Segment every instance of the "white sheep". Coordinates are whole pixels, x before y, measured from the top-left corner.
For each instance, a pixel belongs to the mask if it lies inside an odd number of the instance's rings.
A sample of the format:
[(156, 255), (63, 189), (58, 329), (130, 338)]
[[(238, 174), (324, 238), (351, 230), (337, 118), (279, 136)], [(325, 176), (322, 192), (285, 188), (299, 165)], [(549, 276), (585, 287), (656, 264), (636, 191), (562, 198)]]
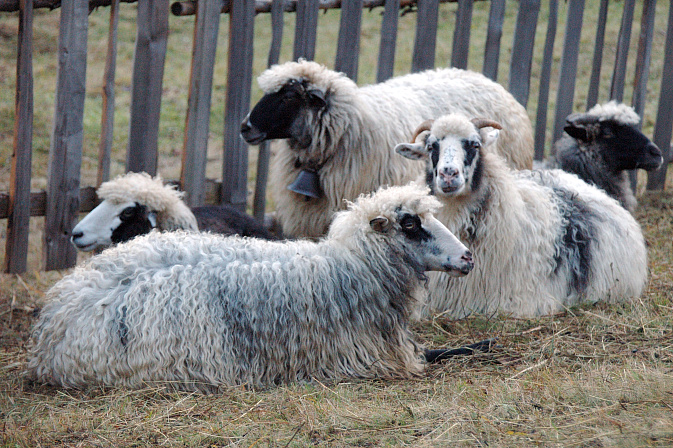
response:
[[(361, 194), (376, 190), (380, 185), (401, 185), (415, 179), (423, 170), (423, 164), (396, 157), (393, 150), (396, 143), (407, 140), (419, 122), (447, 113), (460, 111), (470, 115), (491, 115), (508, 126), (497, 149), (517, 168), (531, 168), (533, 155), (533, 140), (532, 127), (525, 108), (504, 88), (481, 74), (454, 68), (431, 70), (390, 79), (383, 83), (359, 87), (349, 78), (314, 62), (301, 60), (274, 66), (260, 75), (257, 81), (265, 94), (241, 124), (241, 134), (249, 144), (258, 144), (264, 140), (281, 139), (273, 145), (269, 182), (283, 234), (292, 237), (319, 237), (326, 232), (333, 213), (344, 207), (344, 199), (353, 200)], [(318, 183), (314, 197), (287, 190), (302, 171), (317, 173)]]
[(274, 236), (252, 217), (228, 206), (206, 206), (190, 209), (182, 200), (183, 193), (176, 190), (175, 186), (164, 184), (160, 176), (152, 177), (146, 173), (135, 173), (131, 172), (101, 184), (96, 193), (102, 202), (81, 220), (73, 229), (71, 240), (79, 250), (90, 251), (126, 241), (136, 236), (150, 232), (154, 228), (164, 231), (178, 230), (209, 231), (226, 235), (236, 234), (274, 240)]
[(424, 188), (414, 185), (380, 190), (374, 195), (363, 197), (335, 217), (328, 236), (319, 242), (305, 240), (283, 242), (192, 232), (153, 232), (116, 246), (86, 261), (48, 291), (45, 305), (32, 332), (28, 369), (30, 379), (66, 387), (105, 385), (135, 388), (154, 383), (169, 384), (188, 390), (215, 391), (219, 386), (240, 385), (263, 387), (296, 381), (333, 380), (349, 377), (412, 377), (423, 372), (424, 358), (407, 324), (419, 301), (425, 299), (426, 270), (440, 270), (464, 276), (474, 266), (469, 252), (433, 215), (440, 203)]
[(555, 143), (556, 153), (556, 166), (564, 170), (575, 174), (585, 181), (603, 189), (607, 194), (616, 199), (631, 212), (635, 211), (637, 202), (626, 170), (643, 169), (650, 171), (658, 169), (663, 162), (662, 152), (654, 143), (637, 128), (640, 118), (633, 108), (613, 100), (607, 103), (595, 105), (587, 113), (575, 113), (567, 117), (564, 135)]
[(647, 252), (641, 229), (631, 214), (601, 190), (562, 170), (514, 171), (507, 167), (500, 156), (483, 150), (497, 138), (500, 125), (490, 120), (477, 119), (470, 121), (464, 115), (452, 114), (440, 118), (430, 125), (419, 128), (415, 143), (398, 144), (396, 150), (404, 156), (428, 161), (427, 179), (432, 191), (444, 204), (437, 217), (471, 249), (475, 258), (475, 270), (465, 279), (453, 279), (441, 274), (429, 274), (430, 299), (423, 315), (445, 312), (458, 318), (476, 312), (489, 314), (499, 311), (519, 317), (547, 315), (584, 301), (619, 301), (640, 296), (647, 281)]

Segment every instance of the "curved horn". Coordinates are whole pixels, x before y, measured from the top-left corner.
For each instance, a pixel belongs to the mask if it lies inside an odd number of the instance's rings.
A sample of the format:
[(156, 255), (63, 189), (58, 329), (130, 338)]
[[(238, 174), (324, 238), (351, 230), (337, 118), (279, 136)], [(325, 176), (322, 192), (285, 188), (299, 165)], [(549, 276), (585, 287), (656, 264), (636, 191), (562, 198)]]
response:
[(471, 120), (471, 121), (477, 129), (480, 129), (486, 127), (491, 127), (495, 129), (501, 130), (503, 126), (499, 124), (499, 123), (492, 120), (480, 118), (475, 118)]
[(419, 134), (423, 132), (424, 131), (429, 131), (431, 128), (434, 121), (435, 120), (429, 119), (420, 124), (416, 129), (410, 141), (411, 143), (415, 143), (415, 141)]

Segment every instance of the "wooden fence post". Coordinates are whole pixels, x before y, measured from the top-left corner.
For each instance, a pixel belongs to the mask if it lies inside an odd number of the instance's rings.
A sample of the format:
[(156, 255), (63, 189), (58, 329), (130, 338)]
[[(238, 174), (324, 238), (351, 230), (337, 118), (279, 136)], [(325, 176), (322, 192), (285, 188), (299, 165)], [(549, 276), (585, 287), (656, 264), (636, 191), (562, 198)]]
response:
[(458, 0), (458, 6), (455, 23), (451, 57), (451, 66), (456, 68), (467, 69), (469, 52), (470, 32), (472, 20), (473, 8), (473, 0)]
[(600, 76), (602, 65), (602, 60), (606, 27), (608, 11), (608, 4), (609, 0), (601, 0), (597, 25), (596, 37), (595, 40), (593, 61), (587, 100), (586, 110), (588, 110), (592, 107), (597, 104), (598, 100), (599, 87), (600, 83)]
[(162, 86), (168, 31), (169, 0), (143, 0), (138, 3), (137, 32), (134, 60), (129, 137), (126, 171), (139, 172), (143, 171), (155, 176), (157, 169), (158, 135), (162, 90)]
[(382, 82), (392, 77), (394, 73), (394, 68), (395, 54), (398, 26), (398, 21), (400, 5), (400, 0), (385, 0), (385, 4), (381, 30), (381, 37), (378, 60), (377, 75), (377, 82)]
[(482, 73), (492, 80), (497, 81), (501, 38), (502, 36), (505, 13), (505, 0), (492, 0), (489, 13), (488, 28), (485, 46), (484, 60)]
[(360, 35), (362, 11), (362, 0), (342, 0), (341, 7), (341, 16), (336, 58), (335, 63), (335, 70), (344, 73), (355, 82), (357, 82), (360, 41)]
[(230, 17), (226, 106), (224, 145), (224, 159), (222, 193), (222, 202), (231, 205), (241, 211), (245, 211), (247, 199), (248, 146), (240, 136), (240, 124), (250, 108), (250, 96), (252, 77), (253, 45), (255, 8), (255, 0), (239, 0), (233, 2)]
[(14, 138), (10, 180), (6, 248), (4, 266), (4, 271), (10, 273), (20, 273), (26, 270), (27, 262), (30, 210), (31, 157), (32, 149), (33, 111), (33, 80), (32, 57), (33, 21), (33, 9), (32, 0), (20, 0), (20, 7), (16, 74)]
[(540, 76), (540, 83), (539, 87), (535, 129), (534, 160), (540, 161), (544, 160), (545, 153), (546, 133), (550, 84), (551, 78), (551, 69), (553, 62), (553, 50), (557, 28), (558, 16), (558, 0), (550, 0), (547, 30), (543, 55), (543, 61)]
[(87, 2), (76, 0), (63, 0), (61, 5), (59, 45), (59, 61), (56, 92), (54, 127), (52, 135), (47, 180), (48, 185), (44, 237), (44, 259), (45, 270), (61, 269), (73, 266), (76, 262), (77, 253), (70, 241), (71, 231), (78, 217), (80, 198), (80, 172), (82, 157), (83, 135), (83, 117), (86, 83), (87, 43), (89, 6)]
[(181, 172), (181, 187), (186, 193), (185, 202), (191, 207), (202, 205), (205, 199), (206, 170), (213, 77), (222, 4), (222, 0), (200, 0), (197, 4), (197, 15), (195, 23), (190, 79)]
[(319, 7), (319, 0), (297, 0), (296, 15), (295, 34), (293, 54), (293, 59), (296, 60), (303, 58), (310, 60), (314, 59), (315, 53), (317, 26)]
[(418, 0), (417, 5), (417, 22), (412, 60), (411, 72), (416, 72), (428, 69), (433, 68), (435, 64), (435, 55), (437, 31), (439, 0)]
[(631, 33), (635, 4), (635, 0), (624, 0), (622, 20), (618, 39), (614, 70), (611, 84), (610, 95), (610, 100), (615, 100), (619, 102), (623, 101), (626, 70)]
[(517, 24), (515, 29), (512, 55), (510, 63), (509, 84), (509, 90), (517, 100), (526, 108), (528, 101), (532, 61), (537, 23), (540, 6), (540, 0), (521, 0), (519, 3), (519, 10), (517, 16)]

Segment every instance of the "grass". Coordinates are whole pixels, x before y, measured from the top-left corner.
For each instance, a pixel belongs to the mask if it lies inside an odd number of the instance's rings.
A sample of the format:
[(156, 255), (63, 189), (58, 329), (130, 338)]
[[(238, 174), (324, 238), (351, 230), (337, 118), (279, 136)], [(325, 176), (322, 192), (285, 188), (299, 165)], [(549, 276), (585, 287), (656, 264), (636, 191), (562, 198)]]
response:
[[(30, 326), (48, 288), (68, 272), (39, 272), (43, 218), (31, 218), (29, 272), (20, 276), (0, 275), (0, 437), (2, 447), (69, 446), (233, 446), (250, 447), (323, 446), (328, 447), (439, 446), (673, 446), (673, 175), (669, 174), (666, 192), (641, 194), (637, 217), (649, 242), (650, 282), (644, 296), (632, 303), (617, 305), (588, 305), (540, 319), (513, 319), (506, 316), (476, 316), (456, 321), (442, 316), (415, 326), (417, 337), (429, 347), (457, 346), (497, 336), (498, 344), (492, 352), (457, 358), (430, 368), (424, 377), (413, 381), (355, 381), (332, 384), (295, 384), (261, 392), (232, 387), (217, 395), (187, 394), (152, 386), (138, 391), (99, 389), (72, 391), (31, 384), (24, 379), (22, 372)], [(160, 172), (167, 178), (178, 177), (194, 18), (171, 18), (160, 133)], [(39, 10), (35, 19), (35, 124), (33, 166), (33, 189), (45, 188), (53, 109), (59, 12)], [(95, 180), (97, 144), (100, 132), (101, 83), (105, 53), (108, 13), (103, 7), (90, 15), (89, 50), (82, 183), (90, 186)], [(0, 23), (0, 129), (0, 191), (7, 189), (12, 145), (17, 15), (1, 14)], [(121, 5), (120, 33), (112, 175), (123, 172), (129, 116), (135, 5)], [(208, 177), (221, 178), (228, 18), (222, 17), (211, 116)], [(645, 134), (652, 135), (661, 78), (661, 62), (656, 49), (663, 48), (667, 14), (665, 2), (659, 2), (647, 107), (643, 121)], [(375, 79), (380, 9), (363, 13), (359, 83), (370, 83)], [(593, 50), (593, 27), (599, 2), (588, 2), (577, 79), (576, 110), (583, 110)], [(334, 62), (339, 13), (320, 14), (316, 60), (330, 65)], [(415, 14), (408, 14), (400, 18), (396, 73), (406, 73), (410, 66)], [(479, 26), (488, 18), (488, 2), (476, 2), (469, 68), (481, 71), (485, 33)], [(449, 62), (455, 5), (441, 5), (437, 65)], [(270, 29), (268, 15), (256, 19), (255, 74), (265, 69)], [(507, 8), (499, 81), (506, 85), (516, 8), (513, 2)], [(615, 42), (620, 23), (622, 2), (611, 2), (606, 41)], [(295, 15), (287, 14), (281, 61), (290, 60)], [(601, 101), (607, 100), (614, 44), (605, 49)], [(540, 60), (534, 60), (529, 113), (535, 117)], [(629, 60), (635, 60), (639, 14), (637, 10)], [(540, 25), (536, 39), (536, 54), (542, 48), (546, 26)], [(550, 111), (554, 111), (556, 70), (553, 75)], [(560, 22), (557, 42), (562, 43), (564, 24)], [(559, 17), (564, 18), (566, 3), (561, 1)], [(0, 240), (4, 241), (4, 220), (0, 228)], [(254, 87), (253, 102), (261, 94)], [(628, 86), (624, 101), (631, 101)], [(546, 17), (546, 1), (540, 16)], [(631, 68), (626, 80), (634, 79)]]

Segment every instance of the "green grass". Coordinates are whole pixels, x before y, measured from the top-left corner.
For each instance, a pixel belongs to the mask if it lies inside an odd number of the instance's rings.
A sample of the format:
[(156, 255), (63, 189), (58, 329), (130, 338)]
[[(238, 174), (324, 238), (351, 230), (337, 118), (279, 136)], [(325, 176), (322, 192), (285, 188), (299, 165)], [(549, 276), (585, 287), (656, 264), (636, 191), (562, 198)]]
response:
[[(70, 391), (28, 383), (22, 372), (30, 326), (48, 288), (69, 271), (40, 272), (42, 218), (31, 219), (29, 272), (20, 276), (0, 275), (0, 447), (69, 446), (239, 446), (244, 447), (527, 446), (592, 447), (671, 446), (673, 442), (673, 176), (670, 172), (666, 192), (641, 195), (637, 217), (649, 243), (650, 283), (642, 298), (630, 304), (583, 306), (558, 315), (535, 319), (512, 319), (505, 316), (478, 316), (457, 321), (442, 317), (414, 326), (419, 339), (429, 347), (456, 346), (498, 336), (498, 345), (494, 352), (456, 359), (430, 368), (425, 376), (413, 381), (354, 381), (335, 384), (299, 384), (263, 391), (232, 388), (211, 396), (174, 392), (152, 386), (140, 391), (105, 389)], [(194, 18), (171, 18), (161, 117), (159, 169), (164, 178), (179, 176)], [(33, 189), (44, 188), (54, 103), (59, 12), (39, 10), (35, 19), (35, 123), (33, 165)], [(89, 48), (82, 184), (91, 185), (95, 180), (100, 129), (101, 87), (106, 45), (108, 10), (102, 7), (90, 15)], [(0, 145), (0, 190), (7, 190), (12, 145), (17, 22), (17, 14), (1, 14), (0, 19)], [(121, 11), (112, 174), (123, 173), (127, 140), (136, 6), (122, 3)], [(228, 19), (221, 19), (210, 128), (208, 177), (221, 178)], [(661, 81), (661, 51), (666, 30), (667, 4), (658, 1), (657, 27), (644, 122), (644, 132), (651, 136)], [(363, 13), (359, 83), (374, 83), (381, 16), (380, 9)], [(583, 110), (593, 53), (594, 25), (599, 2), (588, 2), (579, 61), (575, 110)], [(320, 13), (316, 60), (332, 66), (336, 52), (339, 12)], [(481, 71), (489, 2), (475, 2), (469, 68)], [(401, 16), (395, 72), (400, 75), (409, 71), (416, 14)], [(441, 5), (437, 65), (446, 65), (450, 59), (455, 5)], [(517, 3), (508, 1), (499, 79), (506, 86)], [(270, 35), (269, 15), (256, 18), (255, 75), (265, 68)], [(295, 15), (286, 14), (281, 62), (291, 59)], [(614, 42), (620, 25), (622, 2), (611, 2), (606, 42)], [(615, 46), (606, 45), (600, 100), (606, 101)], [(540, 60), (534, 60), (529, 113), (535, 118)], [(641, 7), (638, 1), (629, 59), (634, 62)], [(541, 24), (536, 37), (536, 54), (541, 53), (547, 26)], [(553, 117), (558, 63), (552, 75), (550, 122)], [(559, 62), (565, 23), (559, 23), (555, 59)], [(0, 221), (0, 257), (4, 257), (4, 221)], [(565, 17), (566, 2), (560, 2), (559, 18)], [(633, 64), (629, 64), (628, 83), (633, 79)], [(631, 87), (627, 85), (625, 101), (630, 103)], [(253, 102), (261, 92), (254, 86)], [(544, 1), (540, 22), (547, 14)]]

